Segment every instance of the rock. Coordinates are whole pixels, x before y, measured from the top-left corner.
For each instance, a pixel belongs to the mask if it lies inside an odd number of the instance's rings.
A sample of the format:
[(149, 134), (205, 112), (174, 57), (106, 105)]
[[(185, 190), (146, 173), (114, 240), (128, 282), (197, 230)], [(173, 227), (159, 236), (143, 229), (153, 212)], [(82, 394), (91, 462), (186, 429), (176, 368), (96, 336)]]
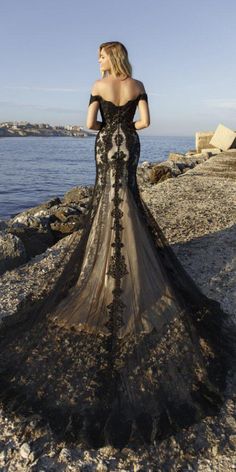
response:
[(207, 154), (211, 154), (209, 153), (201, 151), (203, 152), (199, 153), (198, 153), (191, 155), (191, 159), (195, 160), (197, 162), (195, 163), (199, 163), (203, 162), (209, 158), (207, 157), (211, 157)]
[(204, 148), (206, 149), (202, 149), (201, 151), (202, 153), (206, 153), (210, 156), (209, 157), (213, 155), (220, 154), (222, 151), (218, 148)]
[(211, 449), (212, 456), (215, 457), (218, 453), (218, 446), (216, 445), (214, 445)]
[(64, 236), (71, 234), (72, 232), (82, 228), (83, 227), (84, 219), (83, 215), (81, 216), (72, 216), (68, 218), (65, 222), (56, 221), (50, 224), (50, 226), (56, 238), (59, 239)]
[(7, 231), (12, 234), (18, 237), (22, 241), (26, 251), (27, 259), (29, 259), (34, 256), (45, 252), (47, 248), (53, 245), (56, 241), (49, 226), (47, 224), (46, 226), (40, 225), (37, 227), (26, 226), (25, 224), (15, 224), (9, 227)]
[(108, 471), (108, 467), (107, 466), (103, 461), (99, 461), (97, 465), (96, 470), (98, 472), (106, 472)]
[(8, 221), (8, 225), (7, 232), (16, 235), (23, 243), (26, 250), (27, 256), (28, 259), (43, 252), (57, 241), (53, 234), (49, 224), (51, 212), (56, 210), (61, 202), (60, 198), (54, 198), (54, 199), (32, 208), (26, 210), (16, 215)]
[(169, 153), (168, 161), (173, 161), (177, 164), (176, 165), (180, 167), (179, 164), (183, 165), (184, 163), (185, 167), (194, 167), (194, 166), (203, 162), (209, 158), (209, 157), (208, 153), (200, 153), (188, 155), (182, 155), (173, 153)]
[(201, 132), (201, 131), (195, 133), (196, 151), (199, 152), (203, 151), (201, 150), (207, 147), (208, 148), (214, 148), (216, 147), (212, 145), (211, 146), (210, 141), (214, 134), (214, 131), (207, 131)]
[(3, 462), (1, 463), (5, 464), (7, 455), (6, 450), (4, 450), (4, 449), (0, 451), (0, 463)]
[(3, 231), (7, 229), (8, 225), (6, 221), (2, 220), (0, 220), (0, 231)]
[(152, 184), (155, 184), (159, 182), (162, 182), (167, 179), (171, 177), (177, 177), (177, 175), (181, 174), (181, 171), (174, 161), (164, 161), (157, 164), (153, 164), (150, 168), (149, 166), (148, 174), (149, 180)]
[(23, 211), (17, 214), (9, 220), (10, 225), (16, 223), (14, 222), (23, 223), (27, 223), (27, 219), (31, 216), (37, 217), (41, 217), (46, 216), (47, 219), (49, 212), (48, 210), (52, 208), (61, 204), (61, 199), (58, 197), (55, 198), (50, 200), (46, 202), (40, 204), (36, 206)]
[(190, 161), (186, 163), (183, 162), (183, 163), (178, 162), (176, 165), (177, 165), (181, 173), (183, 173), (189, 170), (190, 169), (194, 168), (196, 164), (195, 162), (190, 162)]
[(93, 190), (93, 186), (86, 186), (82, 187), (78, 186), (71, 189), (67, 192), (65, 194), (63, 198), (63, 203), (64, 203), (68, 204), (72, 202), (77, 203), (81, 203), (81, 201), (86, 201), (86, 203), (91, 196), (92, 196)]
[(35, 453), (33, 451), (29, 454), (28, 459), (29, 462), (34, 462), (35, 460)]
[(71, 206), (65, 205), (61, 205), (55, 212), (53, 216), (51, 216), (50, 221), (50, 227), (54, 235), (57, 240), (66, 235), (70, 234), (74, 231), (76, 231), (83, 228), (86, 215), (86, 208), (82, 207), (82, 211), (78, 206), (75, 208)]
[(190, 150), (185, 153), (185, 156), (190, 156), (197, 153), (197, 151), (195, 148), (194, 150)]
[(236, 450), (236, 434), (231, 435), (229, 437), (229, 441), (232, 447)]
[(148, 161), (143, 161), (140, 165), (141, 168), (149, 167), (150, 166), (150, 162)]
[(61, 198), (55, 198), (47, 202), (30, 209), (28, 209), (16, 215), (8, 221), (8, 226), (7, 231), (19, 237), (22, 241), (26, 249), (28, 259), (42, 253), (49, 247), (56, 243), (60, 239), (73, 232), (83, 228), (89, 202), (93, 191), (93, 187), (77, 187), (66, 193), (62, 203)]
[(22, 444), (20, 448), (20, 454), (22, 458), (27, 459), (29, 456), (31, 452), (31, 449), (28, 443), (26, 443), (26, 442)]
[(231, 148), (235, 148), (236, 144), (236, 133), (232, 130), (231, 129), (226, 127), (222, 124), (219, 124), (217, 127), (215, 132), (213, 136), (210, 141), (210, 144), (222, 150), (226, 151), (230, 149)]
[(235, 418), (232, 416), (227, 416), (225, 420), (226, 423), (228, 427), (229, 427), (233, 430), (231, 431), (235, 431), (236, 433), (236, 418)]
[(59, 456), (59, 460), (62, 461), (71, 461), (71, 454), (70, 450), (64, 447), (64, 448), (61, 449)]
[(26, 262), (27, 260), (27, 255), (25, 247), (23, 243), (20, 238), (15, 235), (2, 232), (0, 234), (0, 275), (2, 275), (5, 271), (10, 270)]
[(172, 172), (169, 166), (161, 165), (157, 165), (153, 166), (149, 173), (149, 178), (151, 183), (154, 184), (161, 182), (167, 179), (172, 178)]
[(169, 168), (171, 170), (172, 176), (176, 177), (177, 175), (181, 174), (181, 171), (178, 165), (175, 161), (168, 160), (166, 161), (161, 162), (157, 165), (160, 167), (163, 166)]
[(64, 223), (67, 222), (69, 216), (79, 216), (80, 212), (76, 209), (72, 207), (64, 206), (60, 206), (54, 213), (54, 218), (58, 219), (59, 221)]
[(149, 163), (145, 162), (145, 165), (138, 166), (137, 169), (137, 181), (140, 189), (142, 189), (142, 187), (146, 187), (147, 185), (151, 185), (149, 173), (150, 173), (150, 171), (154, 165), (153, 163)]
[(181, 153), (176, 153), (170, 152), (168, 158), (168, 160), (171, 160), (177, 162), (182, 162), (183, 158), (184, 160), (186, 159), (186, 155)]

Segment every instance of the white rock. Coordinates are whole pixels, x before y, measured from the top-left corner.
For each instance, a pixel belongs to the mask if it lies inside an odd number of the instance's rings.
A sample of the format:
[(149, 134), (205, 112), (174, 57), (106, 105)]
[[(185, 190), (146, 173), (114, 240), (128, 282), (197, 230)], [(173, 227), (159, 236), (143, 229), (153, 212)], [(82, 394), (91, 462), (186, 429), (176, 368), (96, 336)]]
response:
[(141, 167), (149, 167), (150, 165), (151, 164), (147, 161), (145, 161), (141, 163)]
[(216, 456), (218, 452), (218, 446), (216, 445), (214, 445), (211, 450), (213, 456)]
[(70, 449), (64, 448), (62, 448), (59, 455), (59, 459), (65, 461), (70, 461), (71, 459), (71, 454), (69, 450)]
[(229, 438), (229, 440), (232, 446), (236, 448), (236, 434), (232, 435), (230, 435)]
[(235, 131), (231, 130), (230, 128), (226, 127), (222, 124), (219, 124), (216, 129), (214, 134), (210, 141), (209, 145), (210, 144), (220, 149), (225, 151), (229, 149), (234, 143), (236, 139), (236, 135)]
[(7, 451), (3, 450), (1, 451), (0, 452), (0, 462), (5, 462), (6, 456), (6, 452)]
[(20, 448), (20, 453), (21, 457), (27, 459), (29, 456), (31, 452), (31, 451), (30, 447), (28, 443), (23, 443)]
[(97, 465), (96, 471), (99, 472), (106, 472), (108, 471), (108, 467), (107, 466), (104, 462), (100, 461), (99, 462)]

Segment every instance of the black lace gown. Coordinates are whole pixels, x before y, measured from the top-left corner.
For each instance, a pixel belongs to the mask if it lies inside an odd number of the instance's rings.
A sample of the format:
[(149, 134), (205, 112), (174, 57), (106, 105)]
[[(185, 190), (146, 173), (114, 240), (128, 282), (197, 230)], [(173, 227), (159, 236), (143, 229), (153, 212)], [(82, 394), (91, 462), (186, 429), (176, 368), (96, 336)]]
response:
[(71, 442), (81, 442), (94, 448), (109, 444), (120, 448), (128, 444), (148, 444), (166, 437), (208, 415), (215, 415), (224, 401), (227, 377), (234, 365), (236, 332), (218, 303), (202, 294), (176, 257), (147, 206), (140, 196), (137, 184), (136, 173), (140, 152), (140, 141), (133, 124), (133, 118), (139, 100), (148, 100), (147, 94), (143, 93), (120, 107), (98, 95), (91, 95), (89, 104), (98, 99), (103, 122), (95, 141), (96, 180), (83, 231), (57, 283), (37, 308), (32, 307), (21, 320), (2, 323), (0, 333), (0, 402), (9, 414), (29, 416), (38, 412), (42, 423), (48, 423), (56, 437)]

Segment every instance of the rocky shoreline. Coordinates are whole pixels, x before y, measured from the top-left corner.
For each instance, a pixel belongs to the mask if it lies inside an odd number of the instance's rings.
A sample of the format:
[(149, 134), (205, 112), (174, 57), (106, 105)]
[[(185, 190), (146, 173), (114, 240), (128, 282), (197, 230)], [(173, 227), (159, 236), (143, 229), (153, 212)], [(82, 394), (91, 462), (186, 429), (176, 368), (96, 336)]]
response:
[(8, 122), (4, 123), (0, 123), (0, 138), (13, 137), (79, 137), (81, 138), (93, 136), (96, 134), (94, 132), (86, 130), (82, 127), (77, 125), (73, 126), (72, 125), (62, 126), (53, 126), (49, 124), (45, 123), (40, 124), (36, 123), (33, 124), (28, 122)]
[[(194, 149), (184, 155), (171, 153), (168, 160), (159, 164), (145, 162), (138, 167), (137, 176), (140, 192), (177, 255), (184, 266), (205, 294), (219, 301), (235, 322), (236, 293), (236, 260), (235, 256), (236, 210), (235, 204), (236, 186), (236, 150), (223, 152), (212, 149), (198, 154)], [(18, 418), (9, 420), (0, 407), (0, 470), (35, 471), (130, 471), (203, 471), (233, 471), (236, 467), (236, 431), (235, 392), (236, 379), (230, 378), (227, 389), (227, 399), (218, 416), (213, 418), (209, 417), (152, 447), (135, 450), (127, 448), (120, 451), (107, 447), (96, 450), (85, 450), (79, 447), (70, 449), (64, 443), (55, 444), (49, 429), (38, 431), (36, 417), (25, 421)], [(4, 317), (9, 323), (20, 317), (28, 303), (38, 304), (56, 281), (81, 235), (84, 218), (93, 187), (77, 187), (66, 193), (62, 199), (56, 198), (21, 213), (6, 221), (0, 221), (0, 237), (2, 249), (0, 255), (0, 324)]]

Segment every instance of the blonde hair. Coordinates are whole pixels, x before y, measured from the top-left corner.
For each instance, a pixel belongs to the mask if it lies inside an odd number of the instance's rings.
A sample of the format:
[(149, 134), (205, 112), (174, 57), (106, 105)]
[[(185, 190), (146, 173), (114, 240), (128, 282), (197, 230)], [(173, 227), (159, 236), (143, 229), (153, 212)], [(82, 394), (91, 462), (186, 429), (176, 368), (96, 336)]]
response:
[[(109, 42), (105, 42), (99, 45), (99, 57), (103, 48), (108, 55), (111, 63), (112, 72), (116, 76), (125, 75), (128, 77), (132, 77), (132, 67), (129, 61), (128, 54), (126, 47), (121, 43), (117, 41), (113, 41)], [(104, 70), (102, 72), (102, 78), (106, 75)]]

